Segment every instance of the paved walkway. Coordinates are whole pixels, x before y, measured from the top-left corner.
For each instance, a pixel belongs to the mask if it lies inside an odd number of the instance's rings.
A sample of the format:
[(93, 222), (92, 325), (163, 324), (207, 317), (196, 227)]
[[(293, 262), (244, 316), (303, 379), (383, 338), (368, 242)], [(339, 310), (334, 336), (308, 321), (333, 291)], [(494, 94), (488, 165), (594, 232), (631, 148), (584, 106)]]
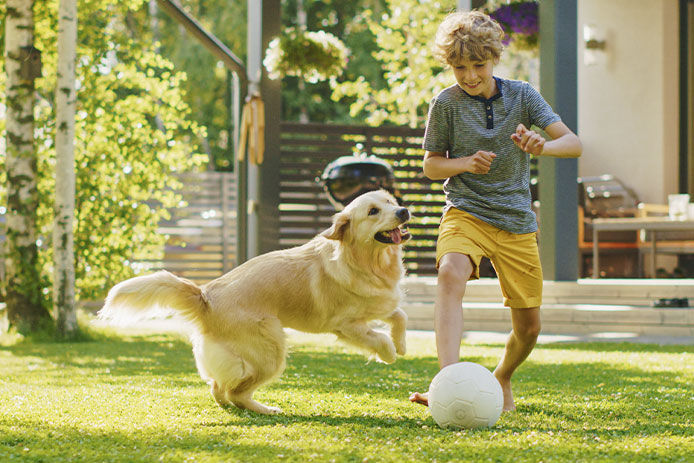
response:
[[(602, 332), (604, 333), (582, 334), (541, 334), (538, 339), (538, 344), (582, 342), (625, 342), (651, 344), (666, 345), (694, 345), (694, 337), (688, 336), (648, 336), (638, 335), (634, 333), (616, 332)], [(496, 344), (505, 342), (508, 334), (504, 332), (478, 331), (472, 331), (464, 333), (464, 342), (472, 344), (481, 344), (492, 343)], [(431, 331), (411, 331), (407, 334), (414, 336), (422, 336), (434, 338), (434, 333)]]

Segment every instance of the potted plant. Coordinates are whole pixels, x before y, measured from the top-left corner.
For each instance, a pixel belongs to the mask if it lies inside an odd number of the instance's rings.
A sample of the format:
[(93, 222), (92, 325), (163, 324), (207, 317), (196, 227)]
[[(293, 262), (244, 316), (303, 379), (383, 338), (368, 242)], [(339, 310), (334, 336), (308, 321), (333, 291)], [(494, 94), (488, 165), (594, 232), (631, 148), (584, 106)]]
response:
[(539, 34), (538, 3), (535, 1), (515, 1), (503, 5), (490, 13), (490, 16), (496, 20), (502, 27), (507, 34), (503, 44), (523, 50), (535, 50), (538, 46)]
[(314, 32), (301, 30), (294, 28), (287, 28), (281, 36), (271, 40), (263, 63), (271, 80), (287, 76), (295, 76), (303, 79), (310, 83), (314, 83), (341, 75), (347, 62), (348, 51), (342, 41), (332, 34), (321, 31)]

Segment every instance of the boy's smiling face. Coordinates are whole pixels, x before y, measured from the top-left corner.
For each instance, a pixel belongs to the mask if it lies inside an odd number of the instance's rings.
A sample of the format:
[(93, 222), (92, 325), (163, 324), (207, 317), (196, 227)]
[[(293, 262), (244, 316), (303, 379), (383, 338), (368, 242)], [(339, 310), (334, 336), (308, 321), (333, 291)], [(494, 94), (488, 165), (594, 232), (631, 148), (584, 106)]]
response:
[(496, 61), (491, 59), (481, 61), (466, 59), (461, 59), (452, 66), (455, 77), (458, 84), (464, 91), (473, 96), (479, 96), (489, 99), (496, 93), (496, 84), (493, 78), (493, 68)]

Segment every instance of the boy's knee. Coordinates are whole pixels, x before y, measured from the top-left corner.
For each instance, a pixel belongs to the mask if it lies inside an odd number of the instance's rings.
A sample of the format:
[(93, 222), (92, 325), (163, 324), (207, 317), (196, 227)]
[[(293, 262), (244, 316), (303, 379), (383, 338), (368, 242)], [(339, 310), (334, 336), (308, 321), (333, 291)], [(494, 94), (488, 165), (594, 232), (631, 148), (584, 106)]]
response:
[(522, 326), (514, 327), (514, 331), (518, 337), (524, 340), (528, 340), (529, 341), (537, 339), (541, 331), (541, 324), (540, 320), (530, 321), (532, 322), (524, 323)]
[(445, 256), (441, 260), (438, 270), (438, 284), (449, 288), (456, 287), (466, 284), (472, 272), (472, 265), (469, 258), (466, 256), (462, 256), (465, 258), (445, 258), (449, 256)]

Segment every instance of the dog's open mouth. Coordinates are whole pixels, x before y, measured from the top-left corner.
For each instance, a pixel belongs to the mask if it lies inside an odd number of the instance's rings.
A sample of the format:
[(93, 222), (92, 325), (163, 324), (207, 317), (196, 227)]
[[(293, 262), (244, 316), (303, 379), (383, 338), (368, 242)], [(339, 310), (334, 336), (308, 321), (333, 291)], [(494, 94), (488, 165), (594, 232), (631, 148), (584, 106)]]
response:
[(410, 239), (411, 236), (407, 228), (406, 224), (404, 224), (391, 230), (383, 231), (377, 233), (374, 238), (378, 241), (382, 243), (389, 244), (394, 244), (398, 245)]

